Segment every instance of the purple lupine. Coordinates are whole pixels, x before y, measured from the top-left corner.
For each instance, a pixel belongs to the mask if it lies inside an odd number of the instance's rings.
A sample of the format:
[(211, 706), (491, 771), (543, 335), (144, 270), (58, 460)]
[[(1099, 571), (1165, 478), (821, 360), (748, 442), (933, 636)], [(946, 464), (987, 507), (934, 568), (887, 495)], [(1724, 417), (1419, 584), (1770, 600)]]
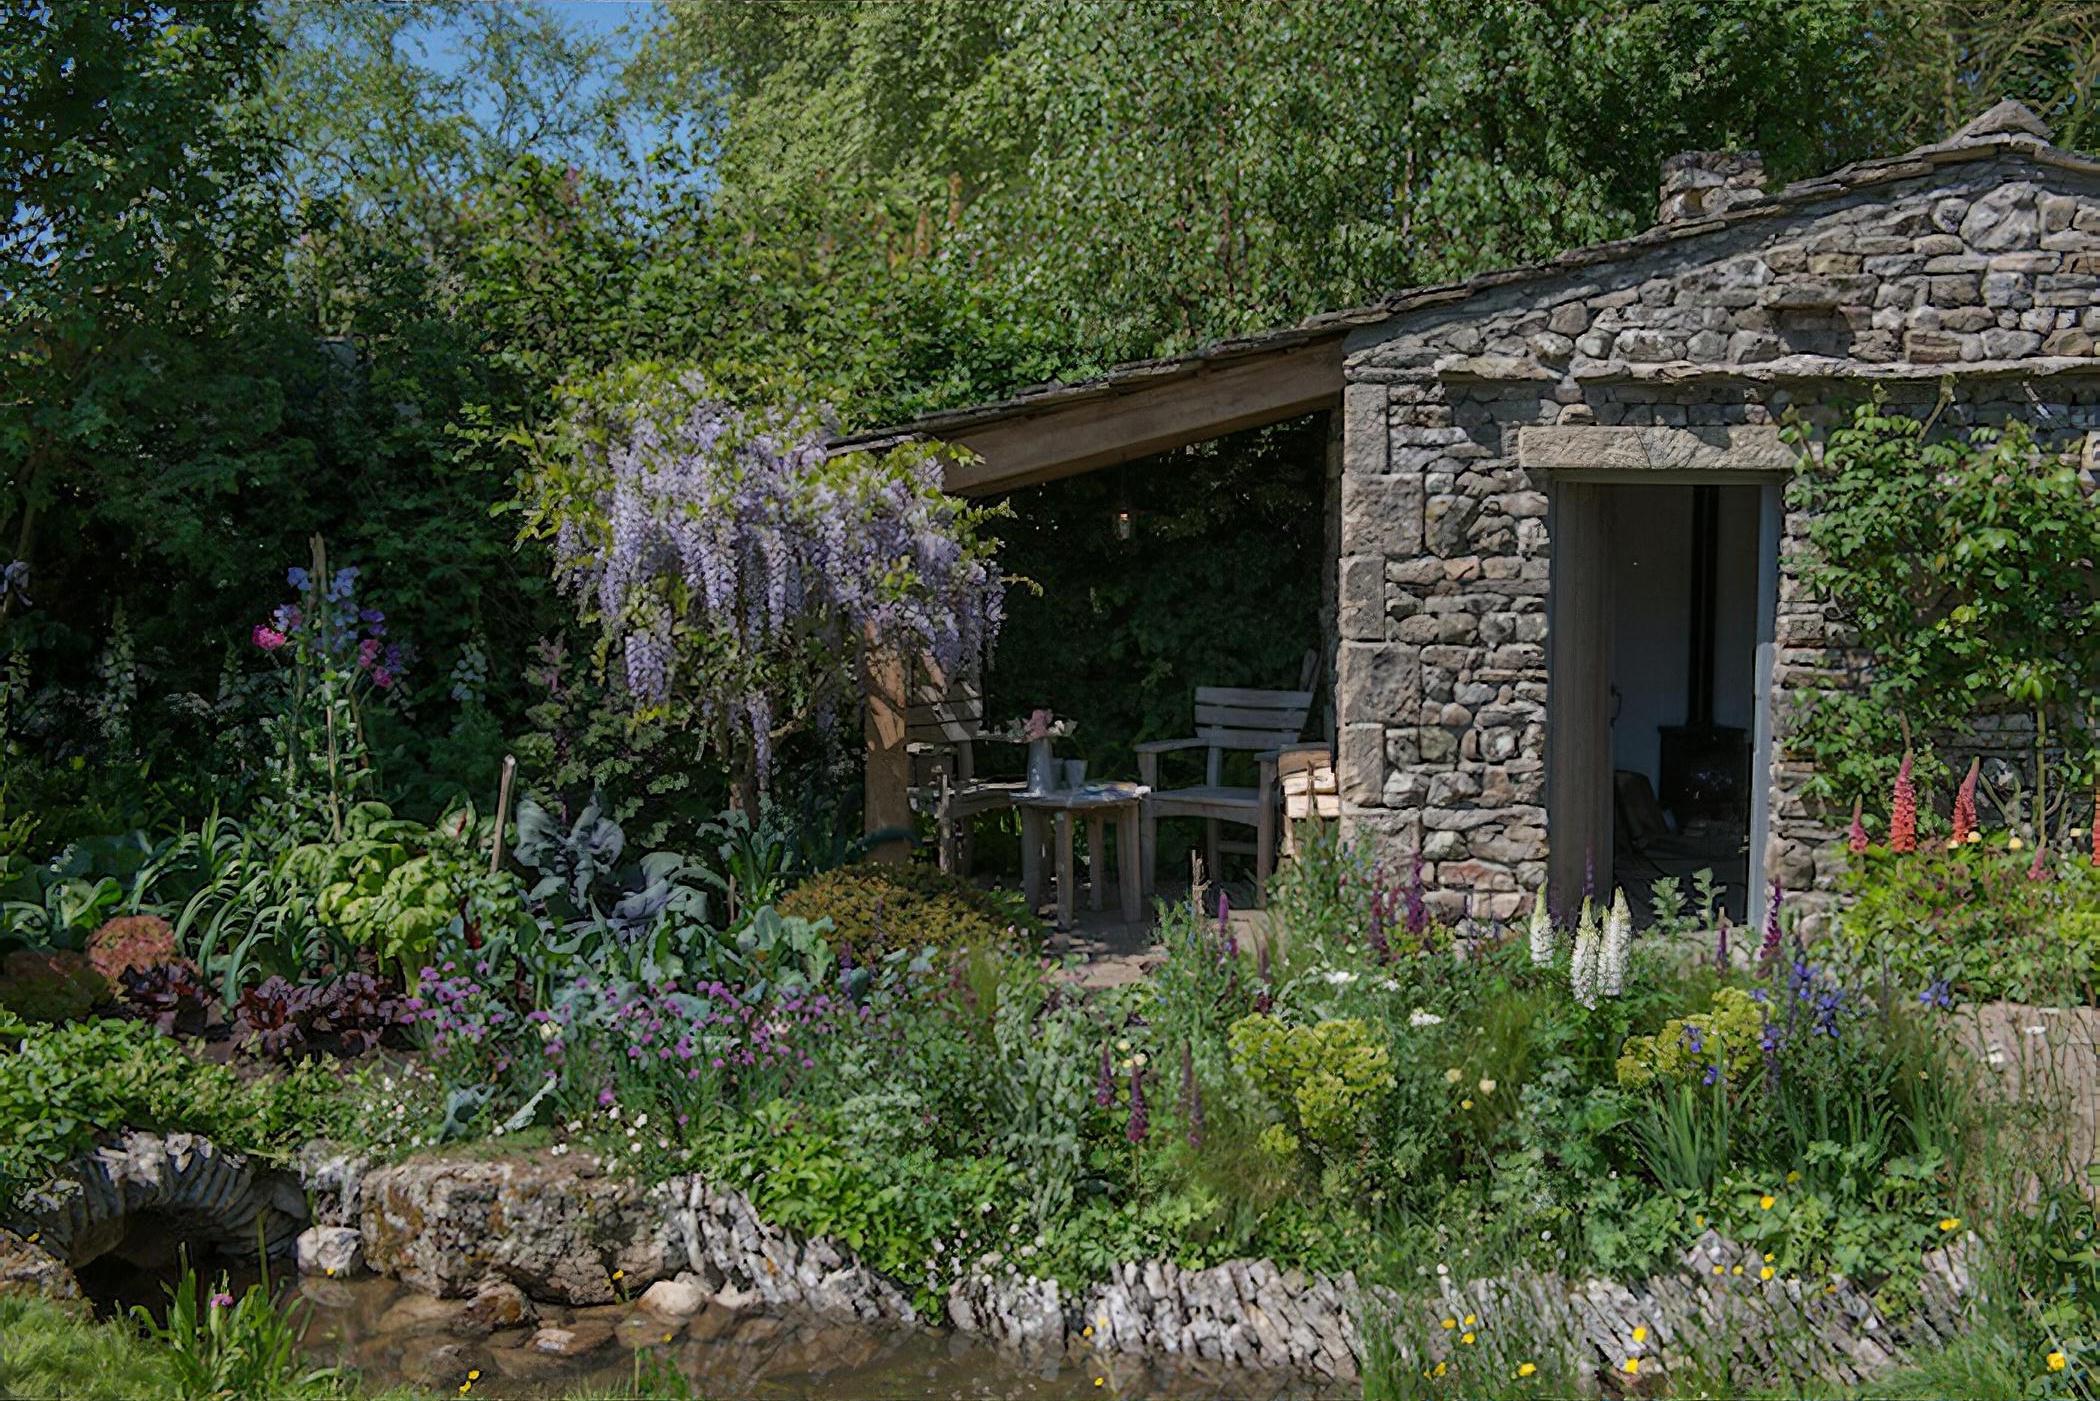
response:
[(1776, 878), (1771, 881), (1769, 905), (1763, 941), (1759, 956), (1761, 965), (1769, 967), (1776, 963), (1782, 947), (1782, 934), (1780, 916), (1783, 892), (1780, 880)]
[(1385, 933), (1386, 910), (1382, 892), (1374, 892), (1370, 909), (1368, 944), (1372, 953), (1378, 962), (1384, 963), (1390, 960), (1390, 949)]
[(1203, 1142), (1205, 1114), (1200, 1083), (1196, 1075), (1191, 1048), (1185, 1041), (1181, 1049), (1182, 1112), (1187, 1128), (1187, 1140), (1191, 1148), (1200, 1148)]
[(1130, 1082), (1130, 1112), (1125, 1137), (1134, 1145), (1144, 1143), (1149, 1127), (1149, 1118), (1143, 1094), (1143, 1067), (1133, 1065)]
[(1410, 879), (1406, 894), (1404, 921), (1404, 927), (1409, 935), (1418, 940), (1425, 937), (1428, 925), (1422, 855), (1418, 849), (1413, 855)]
[(1097, 1106), (1105, 1109), (1113, 1105), (1115, 1098), (1115, 1076), (1110, 1048), (1105, 1042), (1102, 1046), (1094, 1097)]

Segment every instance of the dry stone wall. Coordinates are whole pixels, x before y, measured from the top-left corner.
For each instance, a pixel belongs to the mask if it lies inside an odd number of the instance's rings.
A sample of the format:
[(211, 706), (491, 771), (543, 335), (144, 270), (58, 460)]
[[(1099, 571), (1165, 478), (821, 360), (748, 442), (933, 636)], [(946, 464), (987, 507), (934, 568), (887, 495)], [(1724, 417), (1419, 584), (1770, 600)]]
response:
[[(1547, 626), (1553, 559), (1549, 511), (1554, 471), (1523, 448), (1541, 428), (1622, 428), (1632, 461), (1590, 465), (1772, 470), (1777, 426), (1791, 408), (1826, 421), (1879, 386), (1897, 407), (1955, 426), (2023, 418), (2072, 451), (2100, 420), (2100, 165), (2017, 132), (1985, 136), (1788, 190), (1709, 219), (1659, 228), (1625, 244), (1568, 255), (1562, 265), (1417, 298), (1388, 321), (1352, 334), (1346, 360), (1339, 609), (1339, 770), (1346, 822), (1399, 852), (1421, 851), (1438, 906), (1506, 919), (1525, 909), (1546, 875)], [(1803, 795), (1812, 771), (1785, 747), (1790, 713), (1806, 693), (1856, 677), (1861, 659), (1799, 581), (1807, 520), (1789, 513), (1783, 527), (1773, 680), (1775, 757), (1767, 775), (1772, 827), (1766, 870), (1793, 890), (1831, 889), (1837, 867), (1830, 850), (1844, 815), (1818, 811)]]

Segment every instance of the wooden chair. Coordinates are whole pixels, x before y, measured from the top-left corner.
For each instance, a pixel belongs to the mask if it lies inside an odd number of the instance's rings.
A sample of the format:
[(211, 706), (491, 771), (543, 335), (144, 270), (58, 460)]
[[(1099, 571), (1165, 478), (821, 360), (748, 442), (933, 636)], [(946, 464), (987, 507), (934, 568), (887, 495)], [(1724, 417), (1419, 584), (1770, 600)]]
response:
[(1026, 787), (1024, 782), (987, 780), (977, 777), (975, 745), (988, 737), (984, 734), (982, 689), (972, 680), (943, 687), (936, 678), (920, 677), (910, 688), (906, 720), (907, 753), (911, 756), (913, 775), (910, 796), (913, 809), (933, 817), (937, 831), (937, 860), (942, 871), (967, 873), (970, 863), (970, 822), (979, 815), (1012, 806), (1013, 795)]
[[(1205, 820), (1207, 869), (1217, 874), (1222, 850), (1254, 854), (1258, 885), (1267, 883), (1275, 865), (1278, 761), (1286, 749), (1297, 749), (1312, 704), (1313, 690), (1286, 691), (1198, 687), (1194, 697), (1196, 735), (1192, 738), (1146, 742), (1135, 745), (1142, 781), (1151, 791), (1143, 804), (1142, 843), (1145, 865), (1145, 892), (1149, 897), (1156, 888), (1157, 824), (1161, 818), (1198, 817)], [(1204, 784), (1180, 789), (1163, 789), (1158, 780), (1159, 755), (1194, 748), (1207, 751)], [(1260, 780), (1254, 788), (1222, 785), (1222, 762), (1226, 751), (1254, 752)], [(1253, 844), (1221, 842), (1220, 825), (1227, 822), (1256, 828)]]

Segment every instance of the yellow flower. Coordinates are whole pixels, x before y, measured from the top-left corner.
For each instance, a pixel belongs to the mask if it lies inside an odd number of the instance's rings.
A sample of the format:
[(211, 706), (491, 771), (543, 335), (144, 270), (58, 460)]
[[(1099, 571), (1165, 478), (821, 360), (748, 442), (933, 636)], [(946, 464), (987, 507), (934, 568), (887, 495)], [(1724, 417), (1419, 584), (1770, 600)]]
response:
[(1760, 1279), (1764, 1281), (1769, 1281), (1775, 1276), (1775, 1269), (1770, 1265), (1764, 1265), (1760, 1271)]
[(1713, 1273), (1718, 1276), (1725, 1273), (1724, 1267), (1719, 1264), (1713, 1265)]
[(1471, 1328), (1476, 1324), (1477, 1320), (1476, 1316), (1472, 1314), (1468, 1314), (1463, 1318), (1463, 1323), (1466, 1327)]
[(1765, 1194), (1760, 1197), (1759, 1204), (1760, 1210), (1769, 1210), (1775, 1205), (1776, 1199), (1772, 1194)]
[(1473, 1100), (1469, 1098), (1461, 1100), (1461, 1107), (1465, 1110), (1471, 1110), (1473, 1107)]
[(1948, 1217), (1940, 1220), (1937, 1227), (1943, 1232), (1950, 1232), (1958, 1228), (1961, 1224), (1958, 1218)]
[(1527, 1361), (1519, 1365), (1515, 1375), (1519, 1378), (1525, 1378), (1534, 1375), (1537, 1370), (1536, 1364)]
[(1743, 1268), (1741, 1264), (1733, 1265), (1731, 1272), (1734, 1275), (1741, 1275)]
[(2051, 1352), (2047, 1355), (2046, 1360), (2049, 1370), (2054, 1371), (2064, 1370), (2067, 1365), (2067, 1357), (2061, 1350)]
[(1469, 1331), (1461, 1335), (1460, 1339), (1461, 1345), (1470, 1345), (1474, 1343), (1476, 1337), (1475, 1333)]
[(1790, 1185), (1796, 1184), (1800, 1180), (1801, 1174), (1799, 1170), (1794, 1170), (1787, 1173), (1786, 1182)]
[(1706, 1219), (1702, 1214), (1695, 1214), (1695, 1224), (1703, 1229), (1707, 1224)]
[(1640, 1360), (1638, 1357), (1629, 1357), (1624, 1361), (1623, 1368), (1628, 1375), (1637, 1374)]
[(1082, 1331), (1082, 1337), (1091, 1337), (1093, 1333), (1093, 1328), (1090, 1326), (1085, 1326)]
[(1105, 1377), (1096, 1377), (1093, 1384), (1097, 1387), (1101, 1387), (1105, 1385)]
[(615, 1269), (612, 1273), (610, 1277), (613, 1281), (618, 1281), (624, 1277), (624, 1270)]
[(1454, 1329), (1457, 1325), (1456, 1320), (1448, 1317), (1441, 1320), (1441, 1327), (1447, 1331)]
[(471, 1369), (467, 1375), (468, 1381), (477, 1381), (481, 1378), (481, 1373), (479, 1369)]
[(1632, 1333), (1633, 1341), (1637, 1343), (1644, 1343), (1648, 1335), (1648, 1331), (1645, 1326), (1636, 1326)]
[(1441, 1377), (1446, 1373), (1447, 1367), (1447, 1362), (1439, 1361), (1433, 1370), (1432, 1375), (1436, 1377)]
[(1762, 1257), (1765, 1262), (1768, 1263), (1772, 1262), (1775, 1258), (1775, 1253), (1767, 1252)]

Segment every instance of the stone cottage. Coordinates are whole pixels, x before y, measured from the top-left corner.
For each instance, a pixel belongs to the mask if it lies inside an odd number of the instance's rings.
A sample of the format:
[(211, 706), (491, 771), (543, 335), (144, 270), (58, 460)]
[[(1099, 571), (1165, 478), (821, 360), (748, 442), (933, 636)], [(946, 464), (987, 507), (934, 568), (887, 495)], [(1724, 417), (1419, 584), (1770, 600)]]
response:
[(1754, 154), (1688, 154), (1665, 166), (1658, 225), (1633, 238), (1311, 319), (1293, 329), (925, 420), (844, 447), (925, 435), (964, 445), (978, 458), (951, 472), (951, 490), (996, 493), (1312, 411), (1330, 410), (1332, 727), (1346, 826), (1403, 854), (1421, 853), (1436, 901), (1507, 919), (1545, 885), (1565, 897), (1584, 882), (1733, 862), (1737, 892), (1773, 877), (1795, 892), (1830, 889), (1835, 825), (1800, 796), (1810, 773), (1786, 748), (1790, 700), (1843, 674), (1849, 658), (1796, 576), (1805, 523), (1785, 512), (1782, 488), (1797, 462), (1777, 424), (1790, 405), (1832, 416), (1881, 386), (1896, 407), (1955, 425), (2021, 417), (2068, 447), (2100, 425), (2100, 160), (2055, 148), (2035, 114), (2008, 100), (1941, 143), (1768, 191)]

